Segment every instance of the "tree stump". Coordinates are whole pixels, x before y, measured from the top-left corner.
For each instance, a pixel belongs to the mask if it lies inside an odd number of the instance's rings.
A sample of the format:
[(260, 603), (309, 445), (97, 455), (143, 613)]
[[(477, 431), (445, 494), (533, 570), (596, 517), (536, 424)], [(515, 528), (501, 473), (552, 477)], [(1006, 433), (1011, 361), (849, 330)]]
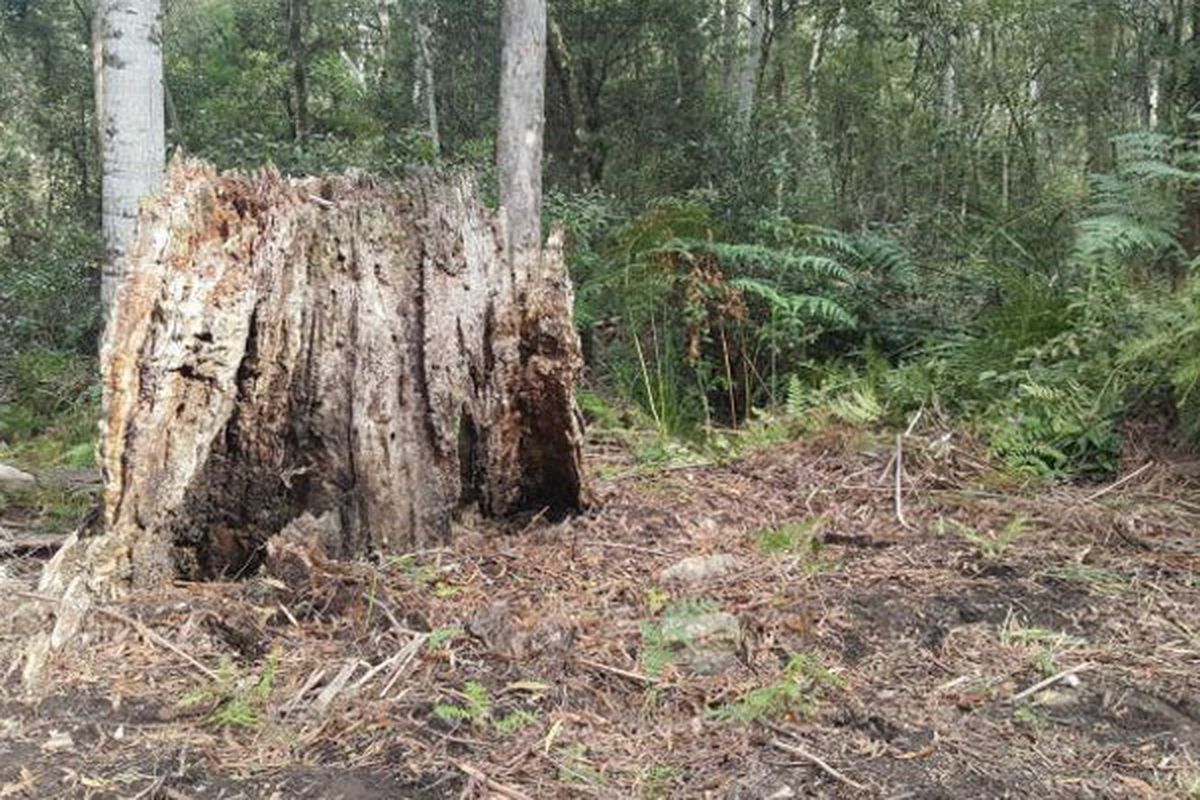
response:
[(304, 514), (336, 520), (322, 543), (333, 558), (398, 552), (446, 541), (455, 514), (468, 505), (491, 517), (525, 509), (567, 513), (582, 505), (581, 434), (572, 391), (581, 363), (561, 249), (552, 242), (537, 265), (522, 267), (509, 257), (503, 218), (483, 208), (469, 176), (421, 174), (394, 185), (352, 176), (287, 180), (270, 168), (250, 177), (183, 160), (173, 163), (162, 196), (146, 204), (101, 357), (105, 398), (101, 445), (105, 485), (102, 530), (79, 533), (47, 567), (42, 592), (83, 598), (160, 585), (178, 577), (199, 580), (251, 574), (260, 565), (270, 537)]

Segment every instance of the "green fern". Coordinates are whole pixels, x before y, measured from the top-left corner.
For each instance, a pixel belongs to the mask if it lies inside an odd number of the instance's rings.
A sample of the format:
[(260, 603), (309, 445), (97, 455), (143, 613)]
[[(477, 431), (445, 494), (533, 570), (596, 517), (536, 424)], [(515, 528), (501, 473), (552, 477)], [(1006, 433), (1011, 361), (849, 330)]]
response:
[(773, 314), (777, 314), (785, 325), (799, 329), (806, 323), (814, 322), (836, 327), (853, 328), (857, 323), (854, 317), (835, 301), (828, 298), (814, 295), (784, 292), (768, 283), (753, 278), (738, 278), (729, 282), (734, 286), (765, 301)]

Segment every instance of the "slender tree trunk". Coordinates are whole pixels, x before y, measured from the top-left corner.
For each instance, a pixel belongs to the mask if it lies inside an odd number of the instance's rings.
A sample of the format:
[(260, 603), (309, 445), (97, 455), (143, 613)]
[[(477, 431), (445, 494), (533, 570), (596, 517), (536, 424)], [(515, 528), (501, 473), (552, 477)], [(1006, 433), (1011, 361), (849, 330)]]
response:
[[(1190, 18), (1190, 37), (1181, 51), (1181, 60), (1185, 74), (1185, 92), (1183, 113), (1188, 134), (1194, 139), (1200, 139), (1200, 125), (1193, 116), (1200, 108), (1200, 0), (1193, 0)], [(1200, 189), (1190, 185), (1185, 201), (1185, 225), (1182, 238), (1185, 249), (1189, 257), (1194, 258), (1200, 255)]]
[(291, 66), (290, 108), (293, 126), (292, 134), (295, 141), (302, 143), (309, 133), (308, 106), (308, 57), (305, 33), (307, 26), (307, 0), (287, 0), (288, 43)]
[(569, 50), (562, 30), (556, 18), (552, 14), (548, 19), (548, 53), (561, 90), (568, 117), (573, 165), (579, 185), (585, 189), (592, 185), (592, 179), (590, 147), (591, 133), (578, 69)]
[(168, 130), (172, 136), (174, 143), (178, 146), (182, 146), (183, 135), (182, 124), (170, 85), (164, 79), (163, 90), (166, 118)]
[(725, 97), (733, 97), (735, 93), (735, 77), (737, 73), (737, 57), (739, 49), (739, 34), (741, 27), (741, 0), (724, 0), (722, 8), (722, 24), (720, 48), (721, 64), (721, 88)]
[(414, 84), (420, 88), (413, 101), (424, 105), (426, 120), (426, 130), (435, 154), (440, 154), (441, 146), (434, 63), (432, 47), (432, 32), (425, 20), (419, 14), (414, 24), (414, 29), (417, 53), (416, 65), (419, 78)]
[[(763, 56), (764, 64), (770, 64), (772, 52), (779, 53), (784, 43), (783, 39), (788, 33), (790, 16), (786, 12), (783, 0), (773, 0), (771, 7), (770, 22), (770, 34), (767, 38)], [(782, 107), (785, 100), (788, 79), (785, 58), (778, 56), (774, 59), (771, 84), (771, 91), (777, 106)]]
[(816, 31), (805, 74), (805, 98), (811, 104), (815, 98), (817, 73), (824, 57), (827, 38), (830, 34), (826, 25), (820, 25)]
[(542, 177), (545, 65), (547, 41), (547, 21), (545, 0), (504, 0), (501, 23), (502, 54), (497, 151), (501, 203), (506, 214), (509, 243), (514, 263), (519, 269), (535, 269), (541, 248)]
[(107, 318), (111, 313), (117, 289), (123, 277), (125, 253), (135, 233), (140, 201), (158, 190), (163, 180), (165, 156), (165, 134), (160, 0), (104, 0), (98, 5), (101, 64), (97, 82), (100, 113), (99, 121), (102, 157), (102, 213), (105, 250), (101, 286), (101, 304)]
[(764, 9), (764, 0), (747, 0), (748, 6), (747, 13), (748, 23), (746, 51), (742, 63), (738, 87), (737, 106), (739, 117), (744, 123), (749, 121), (753, 114), (758, 88), (761, 70), (766, 29), (766, 15)]

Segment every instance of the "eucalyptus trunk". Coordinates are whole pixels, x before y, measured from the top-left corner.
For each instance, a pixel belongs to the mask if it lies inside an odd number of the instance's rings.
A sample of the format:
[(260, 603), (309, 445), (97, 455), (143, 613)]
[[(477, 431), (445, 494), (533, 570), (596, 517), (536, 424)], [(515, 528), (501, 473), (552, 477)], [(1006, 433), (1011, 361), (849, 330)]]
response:
[(110, 315), (125, 268), (125, 256), (136, 231), (139, 206), (142, 199), (157, 192), (163, 180), (165, 157), (165, 133), (160, 0), (102, 0), (97, 7), (98, 70), (96, 83), (100, 116), (100, 140), (102, 164), (102, 209), (104, 248), (101, 287), (101, 302), (106, 318)]
[(741, 71), (738, 85), (737, 106), (739, 117), (747, 123), (753, 115), (758, 89), (763, 59), (767, 20), (764, 5), (765, 0), (747, 0), (747, 43), (741, 66)]
[(541, 216), (543, 199), (542, 168), (544, 130), (544, 93), (547, 38), (547, 16), (545, 0), (504, 0), (501, 23), (501, 73), (497, 151), (501, 202), (508, 223), (508, 240), (514, 262), (522, 270), (536, 267), (542, 240)]
[(415, 93), (414, 101), (424, 106), (426, 121), (426, 132), (435, 154), (441, 154), (441, 141), (432, 40), (433, 36), (431, 29), (425, 20), (419, 17), (415, 22), (415, 35), (417, 47), (417, 63), (418, 79), (415, 83), (418, 89)]

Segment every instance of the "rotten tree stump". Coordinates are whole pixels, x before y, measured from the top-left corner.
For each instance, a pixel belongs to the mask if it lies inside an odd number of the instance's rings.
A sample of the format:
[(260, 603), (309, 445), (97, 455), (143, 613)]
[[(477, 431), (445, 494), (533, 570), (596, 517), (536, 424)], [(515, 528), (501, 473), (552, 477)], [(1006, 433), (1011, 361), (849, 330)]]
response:
[(526, 509), (568, 513), (582, 505), (581, 434), (572, 391), (581, 363), (561, 247), (548, 246), (539, 265), (521, 267), (508, 255), (503, 217), (483, 208), (469, 176), (422, 174), (396, 184), (349, 176), (288, 180), (270, 168), (252, 176), (218, 172), (196, 161), (176, 161), (161, 197), (146, 204), (102, 353), (105, 400), (102, 441), (105, 488), (102, 531), (78, 534), (47, 568), (40, 591), (80, 599), (161, 585), (175, 578), (206, 579), (249, 574), (260, 565), (269, 538), (305, 514), (337, 521), (323, 544), (332, 558), (399, 552), (446, 541), (454, 515), (468, 505), (492, 517)]

